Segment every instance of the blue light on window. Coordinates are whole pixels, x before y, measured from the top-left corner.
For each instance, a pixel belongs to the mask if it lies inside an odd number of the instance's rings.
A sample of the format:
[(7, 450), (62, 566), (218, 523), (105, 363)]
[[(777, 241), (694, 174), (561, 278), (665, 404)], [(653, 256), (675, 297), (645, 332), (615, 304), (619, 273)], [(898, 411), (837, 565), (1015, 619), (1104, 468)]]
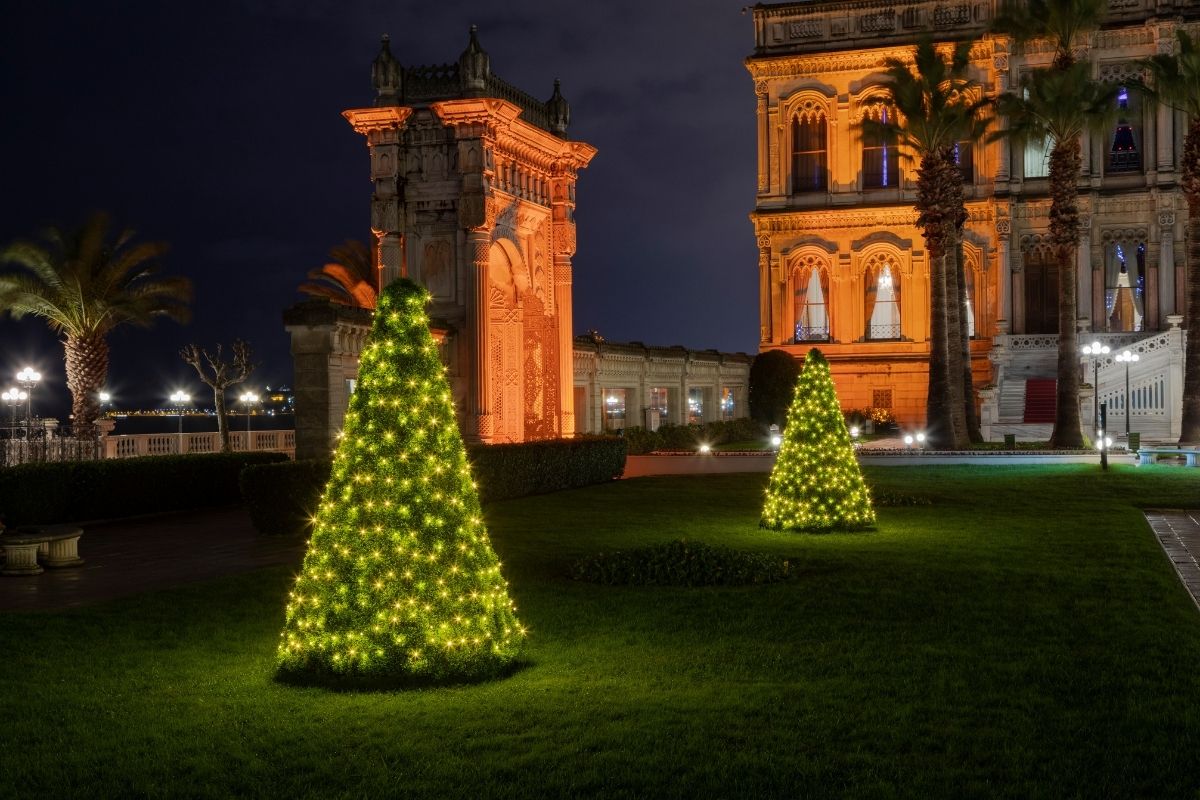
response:
[(1123, 110), (1128, 109), (1129, 94), (1126, 87), (1120, 87), (1117, 97), (1118, 108)]

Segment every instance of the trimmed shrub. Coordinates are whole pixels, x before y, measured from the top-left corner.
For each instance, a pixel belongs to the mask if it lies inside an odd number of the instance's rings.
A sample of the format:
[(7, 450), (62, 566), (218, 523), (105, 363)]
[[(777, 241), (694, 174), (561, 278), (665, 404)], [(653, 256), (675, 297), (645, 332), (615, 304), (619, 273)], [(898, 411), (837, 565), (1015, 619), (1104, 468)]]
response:
[(240, 502), (238, 477), (244, 466), (286, 460), (287, 455), (276, 453), (221, 453), (146, 457), (90, 461), (24, 464), (0, 469), (0, 512), (9, 526), (87, 521), (230, 505)]
[(766, 433), (761, 423), (748, 417), (732, 420), (716, 421), (701, 425), (663, 425), (656, 431), (648, 431), (639, 427), (625, 429), (623, 436), (628, 444), (629, 455), (643, 455), (659, 450), (676, 450), (695, 451), (702, 442), (711, 445), (765, 439)]
[(786, 417), (800, 372), (800, 362), (787, 352), (775, 349), (758, 354), (752, 363), (749, 373), (748, 399), (750, 415), (765, 425), (776, 424), (782, 428), (786, 422)]
[(261, 465), (247, 466), (240, 475), (240, 489), (254, 526), (260, 533), (279, 535), (308, 532), (311, 515), (315, 512), (322, 491), (331, 474), (331, 459), (311, 459)]
[[(624, 470), (626, 442), (618, 437), (581, 437), (572, 439), (496, 445), (475, 445), (467, 448), (482, 502), (493, 501), (586, 486), (619, 478)], [(306, 532), (331, 471), (331, 460), (321, 459), (258, 466), (245, 469), (241, 481), (242, 493), (256, 529), (265, 534), (296, 534)]]
[(759, 584), (786, 580), (789, 575), (789, 561), (768, 555), (744, 552), (685, 540), (676, 541), (634, 550), (598, 554), (581, 559), (572, 565), (571, 572), (575, 580), (611, 585), (697, 586)]
[(650, 453), (662, 448), (662, 437), (656, 432), (640, 427), (632, 427), (624, 430), (623, 435), (627, 445), (627, 451), (629, 455), (642, 455)]
[(577, 437), (579, 438), (538, 441), (515, 444), (481, 445), (468, 448), (468, 453), (483, 502), (507, 499), (580, 487), (617, 479), (623, 474), (626, 454), (626, 441), (618, 437)]

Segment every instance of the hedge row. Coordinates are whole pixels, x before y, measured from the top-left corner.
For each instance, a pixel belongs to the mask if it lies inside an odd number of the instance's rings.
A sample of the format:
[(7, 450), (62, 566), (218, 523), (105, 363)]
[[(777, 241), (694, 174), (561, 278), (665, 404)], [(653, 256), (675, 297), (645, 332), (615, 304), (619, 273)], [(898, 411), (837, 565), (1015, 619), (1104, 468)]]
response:
[(725, 443), (765, 439), (766, 433), (764, 426), (750, 417), (725, 421), (716, 421), (701, 425), (662, 425), (655, 432), (638, 427), (626, 429), (624, 436), (628, 443), (629, 455), (639, 455), (661, 450), (695, 450), (701, 444), (717, 445)]
[(24, 464), (0, 469), (0, 515), (8, 526), (86, 521), (229, 505), (239, 503), (239, 473), (249, 465), (262, 465), (286, 460), (286, 455), (275, 453), (235, 453), (146, 457), (90, 461)]
[[(613, 480), (623, 474), (626, 451), (626, 441), (613, 437), (585, 437), (572, 439), (469, 447), (468, 452), (483, 503), (579, 487)], [(242, 493), (254, 525), (261, 532), (271, 534), (290, 534), (304, 531), (330, 473), (330, 460), (310, 460), (248, 467), (241, 476)]]

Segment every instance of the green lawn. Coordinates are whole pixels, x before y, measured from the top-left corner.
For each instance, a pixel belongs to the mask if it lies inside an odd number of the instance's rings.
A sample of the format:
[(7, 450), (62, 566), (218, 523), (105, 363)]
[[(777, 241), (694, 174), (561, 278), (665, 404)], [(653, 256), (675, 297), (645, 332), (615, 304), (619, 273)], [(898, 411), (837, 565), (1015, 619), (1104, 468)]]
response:
[[(867, 470), (876, 489), (933, 498), (934, 506), (881, 508), (879, 530), (867, 534), (811, 536), (762, 532), (755, 527), (765, 475), (643, 479), (492, 505), (486, 513), (530, 639), (530, 666), (508, 679), (474, 687), (357, 695), (281, 686), (269, 679), (289, 575), (282, 568), (62, 614), (0, 615), (0, 796), (29, 797), (121, 796), (766, 798), (771, 797), (1195, 797), (1200, 775), (1200, 618), (1136, 507), (1200, 505), (1200, 471), (1175, 468), (925, 468)], [(563, 573), (579, 554), (681, 537), (790, 556), (799, 574), (787, 583), (741, 588), (695, 589), (604, 587), (571, 583)]]

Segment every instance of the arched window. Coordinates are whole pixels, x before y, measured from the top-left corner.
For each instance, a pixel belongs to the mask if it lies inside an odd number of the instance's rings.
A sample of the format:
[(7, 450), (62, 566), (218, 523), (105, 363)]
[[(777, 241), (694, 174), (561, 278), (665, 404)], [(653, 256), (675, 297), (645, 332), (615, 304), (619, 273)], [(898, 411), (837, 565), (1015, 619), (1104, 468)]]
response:
[(1145, 257), (1146, 249), (1144, 243), (1117, 242), (1107, 245), (1105, 256), (1105, 314), (1107, 330), (1128, 332), (1145, 330), (1145, 307), (1144, 303), (1146, 266)]
[(1048, 177), (1049, 171), (1049, 155), (1053, 147), (1053, 141), (1049, 139), (1043, 140), (1030, 139), (1025, 142), (1023, 168), (1023, 174), (1026, 179)]
[[(864, 189), (890, 188), (899, 186), (899, 155), (895, 145), (888, 144), (882, 136), (869, 130), (864, 130), (862, 137), (862, 172)], [(869, 106), (863, 116), (885, 124), (892, 120), (894, 113), (885, 103), (877, 102)]]
[(792, 193), (822, 192), (828, 189), (827, 142), (827, 121), (823, 112), (818, 110), (809, 110), (793, 117), (792, 122)]
[(963, 272), (965, 284), (965, 306), (963, 310), (967, 324), (969, 338), (974, 338), (976, 334), (976, 311), (977, 307), (975, 281), (975, 271), (969, 263), (965, 263)]
[(1140, 118), (1140, 113), (1136, 106), (1136, 100), (1131, 103), (1130, 93), (1126, 87), (1122, 86), (1117, 95), (1118, 121), (1111, 137), (1107, 173), (1141, 172), (1142, 168), (1142, 161), (1140, 149), (1141, 131), (1137, 122)]
[(865, 335), (865, 340), (897, 340), (901, 338), (900, 293), (899, 274), (894, 264), (886, 259), (873, 259), (867, 268), (865, 275), (865, 300), (864, 317), (867, 321)]
[(809, 341), (828, 341), (830, 337), (828, 294), (828, 273), (810, 262), (797, 267), (793, 275), (794, 291), (794, 343)]
[(963, 182), (970, 184), (974, 182), (973, 147), (972, 142), (964, 140), (956, 143), (954, 147), (954, 154), (955, 160), (963, 177)]

